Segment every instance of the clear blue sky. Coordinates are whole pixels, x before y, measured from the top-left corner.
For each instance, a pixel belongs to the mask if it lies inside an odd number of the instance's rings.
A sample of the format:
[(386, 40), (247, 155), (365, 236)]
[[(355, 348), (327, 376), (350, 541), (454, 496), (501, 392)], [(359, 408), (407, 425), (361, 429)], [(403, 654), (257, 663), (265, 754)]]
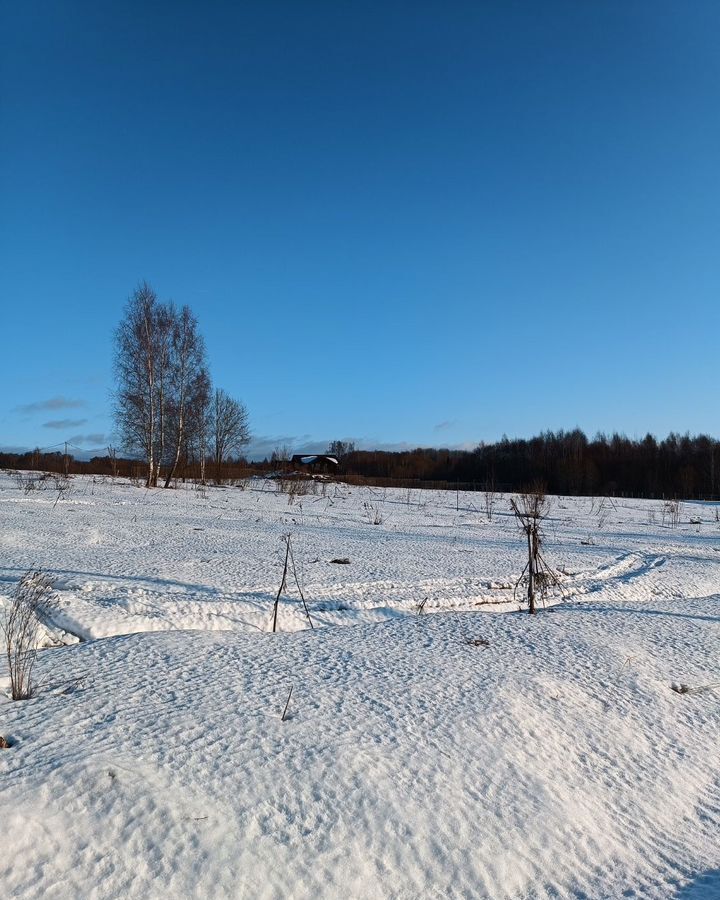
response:
[(247, 403), (260, 449), (285, 440), (299, 450), (348, 436), (369, 445), (457, 445), (578, 425), (587, 431), (720, 433), (720, 52), (720, 3), (617, 0), (598, 2), (296, 2), (3, 2), (0, 35), (0, 273), (2, 296), (0, 446), (49, 446), (68, 439), (88, 447), (104, 445), (111, 435), (112, 331), (135, 284), (146, 278), (162, 297), (194, 308), (206, 339), (215, 381)]

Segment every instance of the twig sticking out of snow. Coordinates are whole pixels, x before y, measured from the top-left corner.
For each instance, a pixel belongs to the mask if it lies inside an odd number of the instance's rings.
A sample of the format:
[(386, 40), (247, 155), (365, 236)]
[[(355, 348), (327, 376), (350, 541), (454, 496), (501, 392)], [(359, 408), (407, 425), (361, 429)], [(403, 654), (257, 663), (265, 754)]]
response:
[(277, 621), (279, 601), (282, 593), (286, 586), (287, 572), (290, 548), (289, 539), (286, 542), (286, 550), (283, 573), (280, 586), (275, 600), (273, 614), (273, 625), (272, 630), (275, 634), (277, 627)]
[(314, 629), (314, 627), (304, 596), (298, 577), (293, 551), (291, 545), (290, 536), (288, 533), (287, 540), (290, 555), (290, 559), (292, 563), (293, 573), (297, 588), (311, 629)]
[(289, 563), (292, 563), (292, 569), (295, 582), (311, 629), (315, 629), (304, 596), (297, 573), (297, 569), (291, 545), (291, 535), (287, 533), (284, 537), (286, 545), (286, 549), (283, 573), (280, 586), (274, 603), (273, 614), (273, 623), (272, 630), (274, 634), (277, 630), (277, 624), (279, 601), (282, 593), (287, 587), (287, 578)]
[(281, 717), (281, 721), (285, 721), (287, 712), (289, 707), (290, 701), (292, 694), (294, 685), (291, 685), (290, 691), (287, 700), (283, 713)]

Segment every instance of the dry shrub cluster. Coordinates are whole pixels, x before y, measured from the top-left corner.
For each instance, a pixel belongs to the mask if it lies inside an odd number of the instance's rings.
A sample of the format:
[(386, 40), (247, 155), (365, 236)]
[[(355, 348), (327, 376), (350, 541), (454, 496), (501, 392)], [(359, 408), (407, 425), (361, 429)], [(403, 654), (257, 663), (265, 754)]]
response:
[(32, 676), (42, 626), (54, 605), (53, 579), (42, 571), (28, 571), (19, 582), (12, 597), (3, 622), (3, 629), (12, 700), (28, 699), (33, 696), (35, 687)]

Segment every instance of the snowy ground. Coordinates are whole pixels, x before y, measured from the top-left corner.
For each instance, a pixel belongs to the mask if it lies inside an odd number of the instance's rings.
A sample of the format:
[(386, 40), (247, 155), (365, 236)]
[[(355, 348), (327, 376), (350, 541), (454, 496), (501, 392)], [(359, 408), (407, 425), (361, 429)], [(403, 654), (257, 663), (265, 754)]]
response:
[[(523, 566), (523, 546), (503, 497), (489, 523), (479, 494), (385, 491), (332, 486), (293, 501), (265, 481), (238, 488), (146, 492), (127, 483), (76, 478), (61, 500), (52, 490), (24, 493), (9, 474), (0, 476), (0, 594), (8, 595), (24, 570), (40, 566), (56, 576), (59, 610), (47, 642), (67, 644), (39, 654), (40, 690), (30, 702), (0, 701), (0, 730), (14, 746), (0, 752), (0, 802), (4, 824), (0, 879), (5, 895), (28, 897), (720, 897), (720, 690), (676, 693), (673, 682), (701, 688), (720, 682), (720, 525), (713, 505), (685, 503), (678, 528), (669, 527), (658, 501), (553, 499), (546, 557), (564, 576), (552, 608), (534, 618), (518, 613), (511, 586)], [(315, 631), (311, 631), (295, 589), (279, 605), (279, 634), (269, 634), (288, 532)], [(280, 719), (291, 686), (293, 693), (286, 722)]]

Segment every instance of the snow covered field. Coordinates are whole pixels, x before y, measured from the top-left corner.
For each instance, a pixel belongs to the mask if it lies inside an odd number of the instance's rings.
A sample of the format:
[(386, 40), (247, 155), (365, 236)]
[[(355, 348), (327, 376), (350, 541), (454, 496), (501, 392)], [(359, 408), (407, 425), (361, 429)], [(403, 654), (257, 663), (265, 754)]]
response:
[[(15, 704), (0, 697), (0, 731), (13, 745), (0, 753), (0, 797), (3, 825), (0, 883), (8, 896), (37, 897), (720, 897), (720, 690), (676, 693), (671, 684), (703, 688), (720, 682), (720, 524), (713, 504), (684, 503), (678, 528), (670, 528), (658, 501), (553, 498), (545, 556), (562, 573), (562, 589), (536, 618), (518, 614), (511, 587), (524, 565), (523, 545), (504, 497), (488, 522), (481, 494), (373, 490), (331, 485), (290, 501), (272, 482), (250, 482), (247, 487), (149, 492), (126, 483), (77, 478), (62, 499), (52, 490), (24, 492), (8, 474), (0, 476), (0, 595), (8, 596), (25, 569), (39, 566), (55, 576), (59, 607), (47, 643), (65, 644), (40, 653), (36, 672), (43, 682), (36, 698)], [(292, 578), (278, 615), (279, 635), (269, 633), (289, 532), (299, 579), (315, 628), (311, 631)], [(280, 719), (292, 685), (287, 720)]]

